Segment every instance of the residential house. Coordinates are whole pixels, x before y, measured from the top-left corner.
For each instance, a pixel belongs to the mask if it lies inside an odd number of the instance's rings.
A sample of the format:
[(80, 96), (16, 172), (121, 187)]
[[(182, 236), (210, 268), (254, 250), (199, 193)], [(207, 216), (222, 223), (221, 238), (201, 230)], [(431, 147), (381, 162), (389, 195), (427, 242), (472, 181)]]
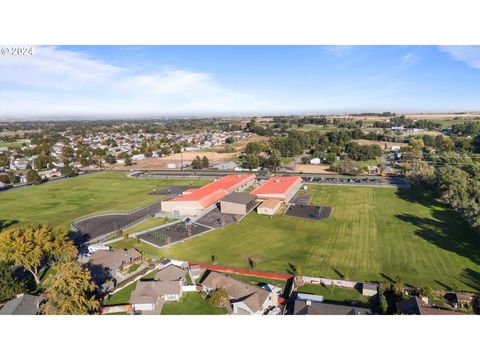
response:
[(230, 171), (235, 170), (238, 166), (235, 162), (231, 161), (229, 162), (227, 162), (214, 165), (213, 167), (219, 170), (224, 171)]
[(259, 287), (244, 281), (230, 277), (218, 272), (211, 271), (202, 282), (203, 289), (208, 293), (218, 289), (224, 289), (229, 297), (233, 314), (244, 315), (259, 315), (263, 314), (278, 304), (278, 291), (270, 291), (266, 288)]
[(432, 307), (423, 302), (417, 295), (407, 300), (403, 300), (396, 303), (397, 309), (398, 314), (403, 315), (465, 315), (464, 313), (451, 311)]
[(296, 299), (294, 302), (292, 314), (295, 315), (372, 315), (371, 309), (358, 307), (344, 305), (340, 305), (320, 302), (316, 302), (309, 300), (302, 300)]
[(92, 279), (97, 285), (101, 286), (111, 279), (117, 279), (120, 270), (125, 269), (136, 263), (140, 263), (143, 259), (143, 255), (136, 249), (117, 249), (115, 250), (99, 250), (91, 255), (87, 264), (92, 274)]
[(179, 301), (182, 295), (186, 276), (186, 270), (174, 265), (168, 265), (158, 271), (153, 280), (147, 281), (138, 281), (136, 287), (131, 296), (129, 302), (131, 304), (134, 311), (155, 311), (159, 306), (161, 302), (172, 302)]

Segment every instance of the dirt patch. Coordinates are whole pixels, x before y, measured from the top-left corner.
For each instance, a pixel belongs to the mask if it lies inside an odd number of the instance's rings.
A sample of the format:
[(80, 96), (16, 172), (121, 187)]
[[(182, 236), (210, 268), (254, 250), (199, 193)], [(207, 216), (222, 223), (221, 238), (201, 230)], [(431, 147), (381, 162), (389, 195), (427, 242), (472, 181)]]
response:
[(173, 163), (179, 163), (181, 160), (190, 162), (198, 156), (202, 157), (205, 156), (209, 159), (210, 164), (220, 163), (229, 161), (236, 157), (236, 153), (230, 153), (200, 152), (187, 152), (182, 155), (179, 153), (160, 158), (149, 158), (144, 160), (136, 161), (136, 164), (127, 167), (127, 166), (116, 164), (107, 168), (119, 170), (150, 170), (163, 169), (167, 168), (167, 165)]
[(328, 165), (315, 165), (305, 164), (307, 165), (301, 164), (297, 164), (296, 166), (295, 164), (294, 172), (304, 173), (321, 174), (336, 174), (336, 172), (330, 171), (330, 166)]

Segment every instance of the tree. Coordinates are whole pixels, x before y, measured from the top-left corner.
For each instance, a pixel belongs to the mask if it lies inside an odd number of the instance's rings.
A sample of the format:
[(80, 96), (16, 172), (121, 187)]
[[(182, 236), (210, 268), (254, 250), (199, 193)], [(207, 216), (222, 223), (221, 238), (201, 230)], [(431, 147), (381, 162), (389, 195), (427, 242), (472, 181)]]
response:
[(8, 167), (9, 165), (9, 157), (5, 154), (0, 154), (0, 167)]
[(220, 288), (215, 290), (208, 296), (208, 297), (207, 301), (211, 304), (218, 307), (225, 307), (228, 303), (229, 305), (229, 298), (228, 294), (224, 289)]
[(243, 167), (250, 170), (258, 168), (259, 164), (259, 160), (257, 156), (253, 154), (247, 154), (243, 162)]
[(397, 275), (394, 280), (394, 282), (392, 285), (392, 290), (397, 294), (402, 294), (403, 292), (403, 283), (401, 277)]
[(414, 160), (410, 163), (405, 163), (406, 176), (412, 183), (418, 186), (425, 185), (433, 185), (435, 182), (435, 168), (426, 162), (422, 160)]
[(379, 295), (379, 300), (380, 310), (382, 314), (386, 314), (388, 309), (388, 303), (386, 298), (383, 292)]
[(442, 135), (438, 135), (435, 139), (435, 147), (438, 151), (442, 152), (453, 151), (455, 147), (454, 143), (451, 139), (447, 137)]
[(27, 183), (36, 185), (41, 183), (42, 180), (38, 173), (34, 170), (33, 169), (29, 169), (27, 172), (26, 177)]
[(307, 156), (305, 156), (301, 158), (302, 165), (303, 164), (309, 164), (310, 162), (310, 158)]
[(209, 166), (209, 162), (208, 158), (204, 155), (202, 158), (202, 167), (204, 168), (208, 168)]
[(247, 143), (245, 150), (245, 153), (248, 154), (255, 154), (263, 150), (264, 148), (264, 147), (261, 143), (253, 141), (254, 142), (251, 142)]
[(1, 173), (0, 174), (0, 182), (6, 184), (10, 184), (10, 178), (7, 174)]
[(227, 138), (226, 137), (225, 142), (227, 144), (233, 144), (235, 142), (235, 138), (231, 136)]
[(91, 279), (91, 275), (90, 271), (84, 268), (80, 263), (72, 261), (58, 264), (53, 267), (54, 274), (47, 282), (44, 294), (46, 302), (41, 311), (48, 315), (82, 315), (91, 314), (97, 312), (100, 307), (100, 303), (95, 297), (94, 293), (96, 286)]
[(7, 262), (0, 261), (0, 303), (5, 302), (13, 298), (18, 294), (23, 292), (25, 290), (23, 284), (19, 283), (15, 278), (12, 271), (11, 266), (6, 263)]
[(10, 262), (22, 267), (33, 275), (37, 286), (40, 282), (39, 271), (42, 265), (55, 261), (70, 261), (75, 259), (77, 255), (77, 249), (72, 241), (68, 240), (68, 232), (61, 228), (53, 228), (48, 225), (39, 225), (37, 226), (13, 228), (0, 233), (0, 261)]
[(126, 157), (125, 160), (125, 165), (128, 166), (134, 165), (133, 164), (131, 157)]
[(74, 150), (71, 146), (67, 145), (68, 146), (64, 146), (62, 150), (62, 156), (65, 158), (73, 158), (75, 154), (74, 155)]
[(108, 154), (105, 156), (105, 160), (107, 163), (112, 165), (116, 163), (116, 159), (114, 155), (110, 154)]
[(325, 155), (325, 160), (327, 163), (332, 164), (336, 161), (336, 153), (330, 152)]
[(60, 167), (60, 172), (63, 176), (68, 177), (73, 177), (77, 175), (78, 175), (78, 171), (72, 167), (67, 165), (61, 168)]
[(202, 159), (198, 156), (192, 160), (192, 168), (195, 169), (202, 169), (203, 165)]

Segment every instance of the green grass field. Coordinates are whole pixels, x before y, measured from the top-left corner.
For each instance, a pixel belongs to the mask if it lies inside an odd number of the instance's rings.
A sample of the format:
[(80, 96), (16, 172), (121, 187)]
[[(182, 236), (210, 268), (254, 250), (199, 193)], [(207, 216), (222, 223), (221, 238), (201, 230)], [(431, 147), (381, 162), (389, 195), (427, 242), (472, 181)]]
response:
[(291, 263), (300, 268), (304, 274), (334, 278), (339, 278), (341, 274), (348, 274), (348, 279), (370, 281), (388, 281), (398, 276), (407, 284), (417, 286), (430, 286), (434, 288), (480, 289), (479, 238), (456, 213), (445, 206), (434, 201), (430, 196), (413, 191), (388, 188), (334, 186), (311, 186), (315, 203), (334, 207), (332, 217), (326, 221), (304, 220), (277, 215), (271, 218), (252, 213), (239, 223), (164, 249), (148, 249), (158, 255), (200, 262), (210, 262), (211, 255), (215, 255), (219, 264), (248, 268), (248, 256), (256, 260), (256, 269), (287, 272)]
[(172, 185), (198, 185), (206, 183), (206, 181), (196, 180), (182, 180), (136, 179), (126, 178), (126, 172), (102, 172), (44, 184), (0, 192), (0, 227), (16, 222), (23, 223), (45, 223), (68, 226), (75, 219), (86, 215), (117, 210), (124, 211), (147, 205), (162, 199), (161, 196), (147, 194), (153, 190)]

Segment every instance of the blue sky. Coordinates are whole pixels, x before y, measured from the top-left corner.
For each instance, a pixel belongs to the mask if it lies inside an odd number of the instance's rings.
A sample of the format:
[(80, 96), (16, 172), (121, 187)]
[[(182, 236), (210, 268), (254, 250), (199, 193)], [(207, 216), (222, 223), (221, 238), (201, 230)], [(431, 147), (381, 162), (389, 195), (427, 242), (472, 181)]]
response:
[(35, 55), (22, 57), (0, 56), (0, 116), (36, 115), (40, 116), (57, 115), (198, 115), (215, 114), (236, 115), (296, 113), (339, 113), (380, 111), (414, 112), (480, 111), (480, 46), (453, 46), (447, 47), (425, 46), (78, 46), (40, 47), (36, 46)]

